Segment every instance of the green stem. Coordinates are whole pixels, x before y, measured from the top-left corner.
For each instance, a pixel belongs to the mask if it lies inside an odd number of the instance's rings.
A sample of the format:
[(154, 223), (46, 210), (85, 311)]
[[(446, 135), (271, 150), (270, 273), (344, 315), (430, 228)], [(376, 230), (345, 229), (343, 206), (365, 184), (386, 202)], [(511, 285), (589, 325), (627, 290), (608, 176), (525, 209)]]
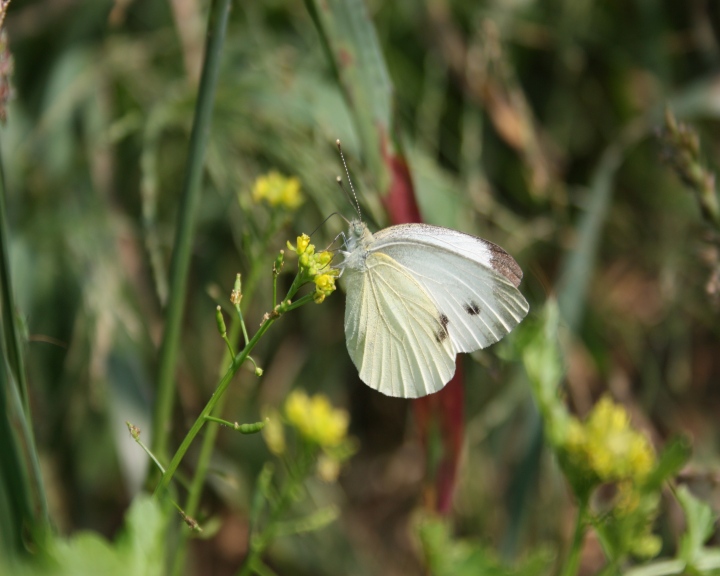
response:
[(222, 426), (230, 428), (243, 434), (254, 434), (260, 432), (264, 427), (266, 423), (265, 421), (250, 423), (239, 424), (238, 422), (231, 422), (220, 418), (209, 416), (205, 418), (207, 421), (216, 423)]
[(155, 495), (161, 494), (166, 489), (190, 445), (205, 423), (207, 418), (211, 415), (216, 405), (228, 387), (233, 377), (242, 365), (253, 348), (278, 317), (269, 317), (261, 326), (258, 331), (248, 343), (243, 350), (234, 357), (231, 365), (221, 380), (212, 396), (185, 437), (155, 489)]
[(247, 358), (252, 350), (268, 329), (281, 315), (302, 305), (312, 299), (312, 294), (305, 295), (292, 303), (291, 299), (307, 279), (299, 274), (295, 279), (282, 304), (263, 322), (258, 331), (242, 350), (233, 359), (232, 363), (219, 383), (210, 399), (183, 440), (158, 484), (154, 492), (157, 497), (167, 488), (181, 461), (193, 440), (201, 429), (228, 387), (233, 377)]
[(586, 501), (581, 502), (578, 510), (574, 532), (570, 550), (563, 569), (560, 576), (575, 576), (578, 572), (582, 547), (586, 526), (586, 519), (588, 507)]
[(29, 423), (31, 417), (29, 405), (29, 400), (20, 335), (17, 323), (16, 311), (11, 276), (9, 253), (9, 231), (5, 209), (5, 195), (6, 189), (3, 163), (0, 156), (0, 289), (2, 296), (1, 309), (3, 313), (3, 323), (9, 362), (14, 376), (17, 382), (26, 417)]
[[(31, 509), (24, 509), (25, 517), (16, 519), (28, 526), (44, 530), (49, 527), (47, 503), (33, 430), (23, 355), (13, 292), (9, 254), (9, 230), (5, 209), (6, 184), (2, 158), (0, 153), (0, 316), (2, 320), (4, 338), (0, 338), (0, 362), (4, 362), (5, 356), (2, 352), (6, 350), (8, 371), (0, 380), (0, 393), (3, 397), (2, 407), (8, 399), (10, 403), (6, 410), (0, 411), (0, 418), (7, 420), (3, 424), (16, 433), (4, 439), (21, 458), (24, 470), (6, 468), (0, 474), (0, 482), (20, 480), (21, 489), (11, 497), (21, 497), (24, 492), (31, 504)], [(4, 452), (9, 447), (0, 442)], [(21, 533), (22, 526), (16, 526)]]
[(279, 274), (279, 272), (274, 269), (273, 272), (273, 297), (272, 301), (273, 309), (277, 304), (277, 282)]
[(224, 335), (223, 333), (222, 337), (226, 344), (228, 349), (228, 351), (231, 356), (231, 357), (235, 355), (234, 349), (230, 340), (225, 333)]
[(244, 344), (247, 345), (249, 339), (246, 327), (240, 306), (238, 305), (235, 307), (236, 309), (239, 320), (239, 323), (241, 328), (244, 339)]
[(178, 224), (171, 265), (169, 298), (166, 313), (166, 320), (160, 356), (160, 365), (158, 383), (158, 394), (153, 423), (153, 452), (163, 461), (168, 453), (169, 428), (174, 402), (174, 375), (180, 339), (182, 315), (186, 294), (194, 225), (199, 201), (205, 152), (209, 136), (211, 117), (220, 64), (220, 56), (226, 30), (231, 0), (213, 0), (210, 9), (205, 54), (189, 149), (183, 192), (178, 217)]
[(277, 524), (292, 504), (297, 489), (309, 474), (313, 461), (312, 457), (301, 449), (301, 454), (294, 459), (297, 466), (293, 468), (288, 461), (288, 468), (286, 480), (277, 499), (273, 504), (273, 508), (267, 522), (261, 533), (255, 533), (257, 526), (252, 525), (249, 536), (250, 540), (248, 550), (248, 555), (243, 563), (239, 576), (247, 576), (257, 571), (257, 565), (262, 562), (261, 557), (267, 547), (275, 537)]
[[(194, 517), (197, 513), (204, 483), (219, 429), (218, 427), (209, 427), (204, 435), (197, 464), (189, 490), (185, 508), (188, 515)], [(187, 549), (185, 542), (190, 534), (186, 531), (180, 531), (179, 536), (179, 541), (175, 551), (175, 559), (172, 574), (179, 575), (183, 573), (185, 556)], [(243, 289), (245, 303), (251, 302), (256, 284), (253, 279), (258, 277), (261, 267), (258, 265), (254, 265), (248, 280)], [(240, 336), (241, 328), (245, 325), (234, 321), (230, 328), (229, 338), (233, 349), (237, 344)], [(214, 414), (221, 415), (225, 400), (220, 399), (213, 410)], [(226, 365), (236, 354), (232, 352), (223, 356), (221, 366)], [(248, 340), (246, 335), (245, 344)]]
[(164, 475), (165, 469), (149, 448), (145, 444), (139, 437), (139, 430), (128, 421), (125, 422), (132, 436), (135, 441), (146, 453), (152, 460), (160, 471)]

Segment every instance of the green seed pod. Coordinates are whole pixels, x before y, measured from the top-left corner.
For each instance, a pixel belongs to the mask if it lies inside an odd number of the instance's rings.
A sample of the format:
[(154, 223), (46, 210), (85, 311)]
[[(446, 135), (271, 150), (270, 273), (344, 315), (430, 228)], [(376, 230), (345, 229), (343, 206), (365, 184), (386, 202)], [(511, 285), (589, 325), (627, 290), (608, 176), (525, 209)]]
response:
[(224, 318), (222, 314), (221, 307), (218, 305), (216, 309), (216, 319), (218, 330), (220, 334), (223, 338), (226, 337), (227, 332), (225, 323)]
[(265, 421), (261, 421), (261, 422), (241, 424), (236, 423), (234, 428), (242, 434), (252, 434), (260, 432), (265, 426)]

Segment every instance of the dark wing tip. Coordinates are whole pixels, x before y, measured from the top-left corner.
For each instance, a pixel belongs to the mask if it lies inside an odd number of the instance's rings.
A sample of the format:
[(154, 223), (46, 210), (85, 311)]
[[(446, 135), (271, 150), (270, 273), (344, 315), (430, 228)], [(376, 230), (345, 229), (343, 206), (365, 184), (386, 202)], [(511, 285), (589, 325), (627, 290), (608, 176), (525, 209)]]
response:
[(488, 242), (491, 252), (491, 264), (494, 269), (505, 277), (517, 288), (520, 284), (523, 277), (523, 272), (515, 260), (504, 250), (500, 247), (492, 243)]

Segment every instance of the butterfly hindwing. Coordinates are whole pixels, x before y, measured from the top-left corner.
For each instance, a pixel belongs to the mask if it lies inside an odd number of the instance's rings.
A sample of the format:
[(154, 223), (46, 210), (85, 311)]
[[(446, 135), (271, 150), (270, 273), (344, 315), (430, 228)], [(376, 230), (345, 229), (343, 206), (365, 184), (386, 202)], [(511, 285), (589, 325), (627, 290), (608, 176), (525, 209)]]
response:
[(411, 398), (427, 395), (442, 388), (455, 372), (455, 351), (448, 332), (448, 320), (438, 309), (437, 305), (414, 274), (384, 252), (368, 253), (363, 271), (346, 269), (347, 302), (345, 314), (345, 331), (348, 350), (362, 380), (371, 387), (387, 395)]

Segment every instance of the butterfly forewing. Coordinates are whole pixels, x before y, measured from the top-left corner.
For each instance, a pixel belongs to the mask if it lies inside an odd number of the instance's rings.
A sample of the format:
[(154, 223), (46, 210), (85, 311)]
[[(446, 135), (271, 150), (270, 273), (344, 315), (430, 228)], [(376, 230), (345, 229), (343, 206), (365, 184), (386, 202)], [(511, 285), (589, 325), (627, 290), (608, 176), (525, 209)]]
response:
[(348, 350), (362, 380), (371, 387), (387, 395), (411, 398), (427, 395), (442, 388), (455, 372), (455, 351), (447, 330), (447, 323), (433, 299), (413, 273), (383, 251), (368, 253), (363, 270), (346, 269), (347, 301), (345, 315), (345, 330)]
[(430, 297), (440, 314), (456, 352), (469, 352), (486, 347), (499, 340), (516, 326), (528, 312), (527, 302), (517, 288), (523, 274), (513, 258), (496, 245), (476, 237), (452, 230), (421, 224), (412, 224), (391, 227), (376, 234), (369, 250), (370, 254), (382, 253), (390, 257), (417, 281)]

